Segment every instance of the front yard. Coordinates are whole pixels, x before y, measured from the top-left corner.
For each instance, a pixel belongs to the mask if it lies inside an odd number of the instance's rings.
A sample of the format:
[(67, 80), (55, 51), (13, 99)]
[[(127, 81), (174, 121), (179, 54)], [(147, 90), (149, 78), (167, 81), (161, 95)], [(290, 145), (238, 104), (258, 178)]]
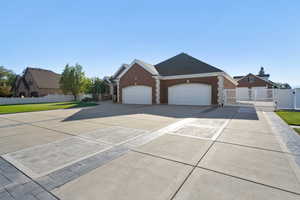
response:
[(294, 130), (300, 135), (300, 128), (295, 128)]
[(78, 102), (72, 101), (74, 102), (66, 102), (46, 103), (28, 104), (8, 105), (0, 105), (0, 114), (5, 114), (16, 113), (25, 112), (42, 111), (49, 110), (62, 109), (75, 108), (82, 107), (93, 106), (97, 105), (96, 103), (88, 102)]
[[(300, 112), (292, 111), (279, 111), (275, 112), (288, 124), (291, 125), (300, 126)], [(300, 136), (300, 128), (294, 128), (294, 129)]]
[(287, 123), (290, 125), (299, 125), (300, 127), (300, 112), (292, 111), (277, 111), (276, 113)]

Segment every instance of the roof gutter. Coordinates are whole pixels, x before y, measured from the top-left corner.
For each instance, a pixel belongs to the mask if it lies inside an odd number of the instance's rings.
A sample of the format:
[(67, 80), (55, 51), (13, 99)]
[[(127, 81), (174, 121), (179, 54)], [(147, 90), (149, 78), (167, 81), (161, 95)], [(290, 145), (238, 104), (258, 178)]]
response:
[(164, 80), (180, 79), (193, 78), (210, 77), (219, 76), (223, 76), (225, 77), (233, 83), (233, 84), (238, 85), (238, 82), (236, 81), (230, 76), (227, 73), (223, 72), (212, 72), (210, 73), (191, 74), (183, 75), (167, 76), (154, 76), (157, 77), (159, 78), (157, 79)]

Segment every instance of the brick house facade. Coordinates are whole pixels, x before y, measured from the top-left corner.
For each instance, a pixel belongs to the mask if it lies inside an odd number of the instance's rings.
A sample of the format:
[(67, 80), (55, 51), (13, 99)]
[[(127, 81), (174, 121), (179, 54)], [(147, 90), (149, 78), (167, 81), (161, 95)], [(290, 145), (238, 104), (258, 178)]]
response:
[(133, 85), (141, 85), (148, 86), (152, 88), (152, 103), (155, 104), (156, 102), (156, 89), (155, 80), (152, 76), (152, 74), (147, 71), (142, 67), (137, 64), (134, 64), (122, 78), (120, 79), (119, 84), (119, 102), (122, 102), (122, 89)]
[[(169, 98), (168, 89), (173, 86), (184, 84), (184, 85), (195, 84), (208, 85), (211, 89), (211, 93), (209, 93), (211, 101), (210, 104), (221, 104), (222, 100), (223, 90), (227, 88), (230, 89), (234, 89), (237, 84), (231, 77), (224, 72), (216, 68), (209, 66), (207, 67), (205, 62), (205, 70), (201, 73), (199, 73), (199, 69), (194, 68), (189, 70), (196, 70), (194, 74), (189, 73), (184, 75), (182, 70), (182, 74), (168, 75), (162, 75), (158, 67), (143, 62), (138, 60), (135, 60), (120, 75), (115, 79), (117, 83), (117, 102), (122, 103), (124, 100), (122, 94), (123, 89), (128, 87), (135, 86), (147, 86), (151, 88), (152, 92), (152, 104), (169, 104)], [(185, 54), (180, 54), (170, 59), (172, 64), (177, 61), (180, 62), (183, 58), (187, 64), (184, 63), (177, 66), (178, 68), (183, 67), (188, 68), (189, 64), (187, 59), (192, 59), (192, 63), (195, 64), (195, 59)], [(201, 68), (201, 65), (195, 67)], [(168, 73), (168, 70), (165, 70), (165, 73)]]
[(273, 88), (274, 86), (274, 84), (273, 83), (269, 81), (252, 74), (249, 74), (245, 76), (238, 80), (237, 79), (238, 85), (237, 87), (246, 87), (250, 88), (255, 87), (260, 87)]

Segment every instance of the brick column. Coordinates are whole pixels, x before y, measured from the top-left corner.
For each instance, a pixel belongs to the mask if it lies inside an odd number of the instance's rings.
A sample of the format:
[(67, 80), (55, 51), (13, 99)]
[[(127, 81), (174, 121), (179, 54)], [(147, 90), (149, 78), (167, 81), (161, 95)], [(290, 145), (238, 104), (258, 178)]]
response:
[(156, 87), (155, 89), (155, 93), (156, 97), (155, 95), (156, 99), (155, 97), (156, 101), (156, 104), (160, 104), (160, 81), (158, 77), (154, 77), (155, 79), (155, 84), (156, 82), (155, 87)]
[(115, 81), (117, 82), (117, 102), (120, 103), (120, 93), (119, 80)]
[(218, 98), (217, 101), (219, 105), (225, 104), (224, 103), (224, 77), (222, 76), (218, 76), (218, 96), (217, 94)]

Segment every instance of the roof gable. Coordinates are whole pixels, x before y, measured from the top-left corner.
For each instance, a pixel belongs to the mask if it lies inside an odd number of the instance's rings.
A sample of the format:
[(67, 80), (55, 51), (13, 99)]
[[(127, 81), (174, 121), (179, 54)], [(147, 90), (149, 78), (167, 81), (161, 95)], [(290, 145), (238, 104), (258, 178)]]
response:
[(127, 73), (125, 72), (128, 72), (131, 67), (135, 65), (133, 64), (138, 64), (139, 66), (143, 68), (151, 74), (155, 76), (155, 75), (159, 75), (157, 71), (153, 65), (146, 63), (140, 60), (135, 59), (129, 66), (130, 67), (128, 67), (120, 74), (118, 74), (120, 75), (116, 78), (119, 79), (125, 74)]
[(29, 89), (29, 86), (25, 80), (24, 77), (21, 77), (18, 81), (16, 87), (17, 88), (21, 87), (19, 86), (23, 84), (26, 89)]
[(223, 72), (223, 71), (217, 68), (210, 65), (184, 53), (175, 56), (160, 63), (156, 65), (155, 66), (156, 70), (158, 71), (161, 76), (171, 76), (177, 75), (198, 74), (204, 73), (219, 72)]
[(53, 72), (49, 70), (46, 70), (38, 68), (27, 68), (24, 75), (25, 77), (27, 73), (30, 73), (38, 88), (49, 88), (58, 89), (60, 88), (59, 83), (59, 82), (61, 75)]
[(252, 76), (266, 83), (267, 84), (274, 86), (276, 86), (276, 84), (274, 82), (267, 80), (264, 79), (259, 76), (255, 75), (251, 73), (249, 73), (249, 74), (243, 77), (236, 81), (240, 82), (243, 81), (247, 78), (251, 76)]
[[(116, 81), (118, 80), (125, 74), (130, 70), (130, 68), (136, 64), (148, 71), (151, 75), (155, 76), (160, 79), (166, 79), (189, 78), (198, 77), (217, 76), (221, 75), (226, 77), (229, 80), (236, 85), (238, 84), (236, 81), (223, 71), (219, 69), (190, 56), (184, 53), (182, 53), (158, 64), (155, 66), (136, 59), (124, 70), (116, 77), (115, 76)], [(117, 72), (121, 69), (119, 68)], [(115, 74), (113, 77), (114, 78)]]

